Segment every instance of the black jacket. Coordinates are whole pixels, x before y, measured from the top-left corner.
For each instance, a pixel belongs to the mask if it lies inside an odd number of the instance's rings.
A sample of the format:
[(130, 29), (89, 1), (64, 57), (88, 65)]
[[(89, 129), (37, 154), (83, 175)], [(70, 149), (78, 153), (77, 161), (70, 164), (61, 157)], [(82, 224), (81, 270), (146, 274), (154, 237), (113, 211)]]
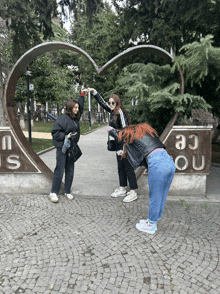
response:
[[(127, 116), (126, 115), (119, 107), (119, 113), (118, 113), (116, 121), (115, 120), (115, 115), (113, 111), (110, 108), (107, 102), (105, 102), (103, 98), (97, 93), (98, 94), (94, 95), (95, 98), (100, 105), (102, 107), (107, 111), (110, 113), (110, 118), (109, 125), (114, 128), (117, 129), (121, 129), (129, 125)], [(116, 140), (116, 150), (119, 150), (123, 148), (123, 143)]]
[[(69, 134), (70, 132), (74, 133), (77, 132), (76, 136), (72, 137), (71, 138), (72, 141), (74, 139), (76, 143), (79, 141), (80, 135), (80, 131), (79, 122), (76, 118), (75, 120), (68, 114), (63, 114), (58, 117), (58, 118), (54, 123), (52, 130), (53, 142), (54, 146), (61, 149), (64, 143), (65, 136)], [(79, 106), (80, 116), (82, 115), (84, 102), (84, 96), (81, 96), (78, 100)]]
[(128, 119), (125, 113), (119, 108), (119, 114), (115, 122), (115, 117), (114, 113), (110, 108), (107, 102), (105, 102), (103, 98), (97, 93), (98, 94), (94, 95), (95, 98), (100, 105), (102, 107), (107, 111), (110, 113), (110, 120), (109, 125), (114, 128), (117, 129), (121, 129), (128, 125)]
[[(148, 167), (147, 164), (146, 157), (154, 150), (158, 148), (165, 148), (164, 144), (160, 141), (158, 137), (154, 136), (153, 138), (149, 133), (146, 133), (144, 137), (141, 139), (137, 140), (135, 139), (132, 144), (126, 145), (126, 149), (127, 157), (130, 163), (133, 167), (135, 169), (139, 167), (140, 166), (142, 166), (146, 168)], [(116, 139), (118, 138), (118, 131), (114, 129), (112, 129), (109, 133), (110, 135)]]

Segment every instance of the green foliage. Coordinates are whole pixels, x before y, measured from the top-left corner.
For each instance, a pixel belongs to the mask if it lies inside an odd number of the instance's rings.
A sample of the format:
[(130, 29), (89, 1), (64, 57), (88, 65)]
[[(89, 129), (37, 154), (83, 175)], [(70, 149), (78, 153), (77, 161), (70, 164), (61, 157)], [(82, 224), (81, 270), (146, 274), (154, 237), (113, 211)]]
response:
[(172, 110), (173, 114), (177, 112), (181, 113), (185, 115), (189, 115), (191, 114), (191, 110), (197, 108), (205, 109), (206, 110), (211, 109), (211, 106), (208, 104), (206, 102), (203, 98), (199, 96), (195, 96), (187, 93), (185, 94), (180, 94), (174, 95), (169, 91), (165, 88), (155, 93), (152, 93), (148, 100), (150, 102), (151, 106), (151, 111), (155, 112), (159, 109), (161, 108), (165, 109)]
[[(103, 65), (112, 58), (117, 55), (120, 49), (122, 41), (121, 40), (121, 33), (117, 23), (118, 19), (116, 15), (114, 15), (107, 5), (100, 14), (99, 12), (93, 15), (92, 26), (88, 31), (88, 20), (86, 15), (82, 13), (78, 21), (75, 22), (72, 28), (72, 33), (69, 40), (75, 45), (86, 51), (93, 59), (100, 68)], [(80, 76), (80, 82), (86, 87), (90, 86), (97, 89), (104, 98), (108, 98), (109, 93), (114, 86), (119, 70), (120, 63), (113, 66), (102, 76), (98, 75), (92, 64), (83, 56), (78, 56), (75, 65), (79, 66)], [(92, 98), (92, 106), (96, 105), (96, 101)], [(87, 108), (87, 101), (85, 106)]]
[[(74, 98), (78, 98), (80, 90), (75, 88), (75, 84), (79, 81), (79, 74), (77, 69), (74, 71), (70, 66), (75, 63), (77, 53), (65, 50), (61, 50), (57, 51), (53, 51), (49, 53), (42, 54), (29, 65), (29, 70), (33, 73), (30, 77), (30, 83), (34, 83), (34, 92), (30, 92), (31, 98), (35, 98), (39, 102), (45, 105), (45, 102), (49, 102), (55, 105), (60, 105), (60, 110), (63, 108), (67, 100)], [(16, 102), (25, 102), (27, 98), (27, 80), (25, 72), (20, 79), (17, 85), (16, 92)], [(67, 42), (67, 36), (66, 31), (62, 29), (57, 25), (53, 24), (54, 35), (53, 40)]]
[(12, 43), (12, 47), (14, 60), (18, 59), (23, 53), (33, 46), (41, 43), (41, 33), (44, 39), (50, 38), (53, 34), (52, 27), (51, 28), (52, 16), (56, 14), (56, 6), (57, 8), (56, 0), (31, 0), (33, 1), (25, 0), (2, 0), (0, 4), (0, 14), (3, 19), (7, 21), (8, 27), (11, 34)]
[(188, 208), (192, 206), (193, 205), (195, 204), (190, 204), (192, 205), (185, 203), (187, 202), (183, 199), (180, 199), (181, 205), (186, 208)]
[[(146, 1), (140, 0), (131, 0), (127, 1), (117, 0), (113, 1), (116, 10), (120, 18), (120, 23), (122, 27), (126, 27), (123, 37), (128, 44), (131, 40), (139, 44), (148, 43), (156, 45), (170, 51), (171, 46), (178, 51), (183, 45), (194, 41), (198, 41), (200, 37), (209, 34), (213, 34), (215, 37), (215, 43), (218, 47), (220, 43), (219, 38), (219, 19), (220, 1), (214, 1), (200, 0), (196, 1), (182, 0), (150, 0)], [(117, 5), (121, 3), (122, 5)]]
[[(181, 68), (186, 75), (186, 81), (190, 81), (192, 87), (194, 83), (199, 83), (201, 86), (201, 83), (209, 73), (211, 67), (215, 67), (219, 72), (220, 68), (220, 48), (216, 48), (212, 46), (213, 40), (213, 36), (208, 35), (205, 37), (200, 39), (200, 42), (194, 42), (190, 44), (184, 45), (179, 51), (185, 53), (174, 58), (174, 63), (173, 70)], [(215, 78), (215, 76), (212, 77)]]
[(61, 0), (58, 2), (61, 9), (61, 18), (68, 19), (68, 16), (66, 12), (66, 8), (68, 8), (69, 12), (70, 15), (71, 13), (73, 17), (76, 22), (80, 19), (81, 15), (85, 15), (87, 19), (87, 24), (88, 24), (90, 28), (93, 24), (93, 18), (94, 14), (98, 13), (102, 9), (104, 5), (102, 0), (77, 0), (79, 1), (73, 0), (64, 1), (66, 0)]
[(185, 91), (196, 95), (203, 96), (207, 103), (213, 106), (213, 112), (216, 115), (220, 115), (220, 102), (219, 98), (220, 86), (220, 48), (213, 47), (213, 36), (208, 35), (205, 37), (200, 39), (200, 41), (185, 45), (181, 49), (182, 54), (174, 58), (173, 70), (180, 68), (183, 70), (185, 77)]
[[(144, 64), (136, 63), (125, 67), (118, 79), (116, 89), (115, 87), (114, 92), (120, 93), (120, 96), (126, 108), (129, 112), (132, 123), (137, 123), (150, 122), (157, 130), (160, 134), (172, 116), (178, 111), (181, 118), (184, 115), (190, 116), (192, 108), (198, 108), (209, 109), (212, 107), (201, 97), (196, 95), (192, 95), (188, 93), (184, 94), (179, 94), (180, 84), (176, 81), (177, 76), (171, 72), (171, 65), (160, 66), (152, 63)], [(138, 98), (138, 104), (133, 106), (131, 105), (132, 97), (134, 101), (137, 96)]]

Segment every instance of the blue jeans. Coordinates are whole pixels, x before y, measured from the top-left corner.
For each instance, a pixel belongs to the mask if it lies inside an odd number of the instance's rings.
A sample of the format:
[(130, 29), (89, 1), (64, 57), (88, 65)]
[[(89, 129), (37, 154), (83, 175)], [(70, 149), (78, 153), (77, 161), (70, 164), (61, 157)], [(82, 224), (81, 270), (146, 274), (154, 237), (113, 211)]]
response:
[(70, 193), (71, 187), (73, 181), (74, 171), (74, 162), (73, 158), (68, 156), (67, 152), (65, 153), (62, 152), (62, 148), (57, 148), (56, 157), (56, 167), (55, 167), (53, 180), (51, 192), (54, 193), (59, 194), (60, 189), (63, 176), (65, 170), (65, 193), (68, 194)]
[(173, 159), (169, 156), (165, 149), (161, 151), (157, 151), (148, 157), (148, 173), (149, 195), (149, 216), (148, 218), (150, 222), (155, 223), (160, 219), (163, 213), (167, 195), (176, 169)]

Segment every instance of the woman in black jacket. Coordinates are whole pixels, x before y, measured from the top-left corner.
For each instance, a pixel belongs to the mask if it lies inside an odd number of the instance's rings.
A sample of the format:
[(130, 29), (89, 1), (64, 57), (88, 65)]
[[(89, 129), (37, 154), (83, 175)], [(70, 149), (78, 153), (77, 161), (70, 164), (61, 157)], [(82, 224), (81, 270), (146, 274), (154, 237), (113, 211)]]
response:
[[(135, 190), (138, 188), (137, 183), (136, 176), (133, 167), (131, 166), (126, 158), (121, 159), (121, 156), (118, 156), (117, 151), (123, 148), (123, 142), (118, 143), (116, 140), (116, 156), (117, 160), (118, 168), (119, 181), (120, 187), (115, 190), (111, 195), (112, 197), (127, 196), (122, 200), (125, 202), (129, 202), (133, 201), (137, 199), (137, 194)], [(128, 115), (119, 97), (114, 94), (110, 96), (108, 103), (106, 103), (96, 90), (92, 88), (88, 88), (87, 91), (92, 92), (95, 98), (100, 105), (103, 108), (110, 113), (110, 120), (109, 125), (114, 128), (121, 129), (130, 124), (129, 123)], [(130, 187), (130, 192), (127, 193), (125, 188), (127, 185), (127, 179)]]
[(125, 141), (124, 150), (119, 151), (122, 157), (128, 156), (127, 157), (130, 163), (135, 170), (138, 166), (142, 166), (148, 169), (149, 199), (149, 214), (147, 220), (142, 220), (135, 226), (138, 230), (146, 232), (153, 235), (157, 229), (157, 221), (161, 219), (163, 212), (167, 196), (176, 168), (173, 160), (167, 153), (163, 144), (159, 139), (156, 131), (148, 124), (144, 122), (144, 124), (129, 126), (121, 130), (116, 130), (110, 127), (107, 128), (109, 134), (115, 138), (120, 142)]
[(63, 176), (65, 170), (65, 195), (69, 200), (73, 200), (74, 198), (71, 194), (71, 186), (73, 181), (74, 171), (74, 164), (75, 160), (73, 157), (69, 156), (69, 152), (62, 153), (62, 149), (66, 136), (70, 139), (71, 143), (70, 149), (73, 144), (77, 144), (79, 140), (80, 136), (80, 131), (79, 120), (82, 114), (83, 110), (84, 100), (84, 95), (82, 91), (80, 98), (78, 100), (72, 99), (67, 102), (65, 107), (66, 109), (66, 113), (59, 116), (57, 120), (54, 123), (52, 130), (53, 142), (55, 147), (57, 148), (56, 153), (56, 164), (50, 196), (51, 202), (58, 202), (58, 196), (60, 189)]

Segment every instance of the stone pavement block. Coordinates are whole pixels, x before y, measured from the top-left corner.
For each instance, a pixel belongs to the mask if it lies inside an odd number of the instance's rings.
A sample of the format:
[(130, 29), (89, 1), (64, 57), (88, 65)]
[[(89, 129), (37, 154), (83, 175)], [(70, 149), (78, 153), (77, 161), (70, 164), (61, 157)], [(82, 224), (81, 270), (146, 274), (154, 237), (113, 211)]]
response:
[[(167, 201), (163, 217), (158, 224), (158, 230), (153, 236), (137, 231), (135, 226), (138, 221), (146, 217), (148, 201), (141, 197), (131, 205), (127, 206), (121, 200), (104, 197), (76, 196), (75, 201), (68, 202), (66, 198), (61, 198), (59, 203), (54, 204), (49, 201), (46, 195), (37, 195), (37, 201), (33, 200), (33, 195), (17, 195), (12, 196), (6, 195), (0, 197), (0, 239), (1, 243), (0, 252), (2, 271), (0, 271), (0, 290), (7, 294), (14, 293), (13, 289), (26, 287), (25, 293), (51, 293), (55, 294), (64, 293), (110, 293), (156, 293), (190, 293), (219, 293), (220, 285), (219, 274), (220, 270), (218, 253), (220, 244), (219, 228), (220, 220), (220, 203), (210, 203), (209, 207), (204, 208), (199, 202), (187, 209), (178, 202)], [(209, 229), (212, 223), (216, 224), (215, 228)], [(53, 283), (53, 289), (48, 289)], [(23, 205), (14, 205), (18, 203)]]

